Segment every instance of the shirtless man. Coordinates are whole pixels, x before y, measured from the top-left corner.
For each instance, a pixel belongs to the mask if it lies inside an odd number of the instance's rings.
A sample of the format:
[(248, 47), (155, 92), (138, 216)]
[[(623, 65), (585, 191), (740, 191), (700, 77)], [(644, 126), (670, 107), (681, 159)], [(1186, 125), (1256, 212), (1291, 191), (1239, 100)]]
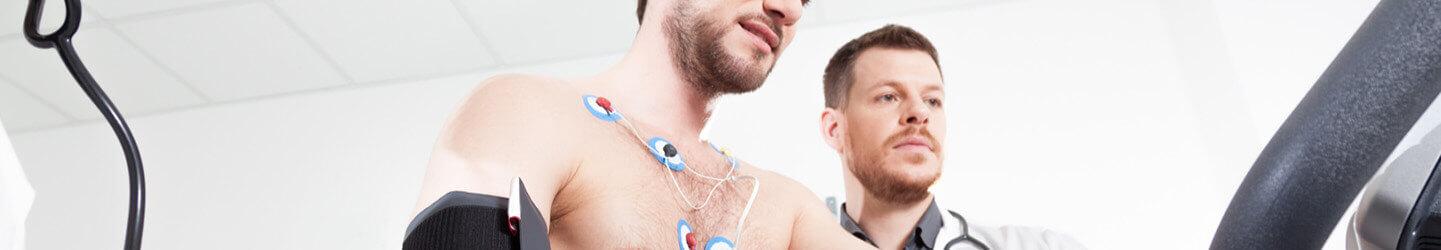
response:
[[(708, 204), (704, 202), (716, 182), (700, 176), (723, 177), (733, 168), (728, 158), (697, 138), (710, 115), (710, 104), (718, 95), (750, 92), (760, 87), (779, 55), (794, 38), (805, 0), (640, 0), (637, 16), (642, 21), (631, 48), (619, 63), (593, 77), (566, 81), (541, 76), (503, 75), (488, 79), (462, 104), (440, 136), (427, 169), (416, 211), (423, 209), (444, 194), (454, 190), (506, 197), (513, 177), (522, 178), (542, 215), (547, 219), (551, 246), (562, 249), (660, 248), (678, 246), (677, 225), (683, 219), (694, 228), (694, 240), (703, 244), (720, 236), (745, 249), (844, 249), (872, 247), (846, 234), (816, 196), (800, 184), (777, 174), (741, 162), (734, 176), (754, 176), (721, 182)], [(642, 138), (665, 138), (675, 147), (667, 151), (683, 156), (686, 167), (679, 172), (667, 167)], [(593, 112), (602, 105), (622, 114), (623, 120), (608, 121)], [(748, 204), (753, 203), (739, 233), (736, 226)], [(603, 105), (589, 95), (605, 98), (608, 105)]]

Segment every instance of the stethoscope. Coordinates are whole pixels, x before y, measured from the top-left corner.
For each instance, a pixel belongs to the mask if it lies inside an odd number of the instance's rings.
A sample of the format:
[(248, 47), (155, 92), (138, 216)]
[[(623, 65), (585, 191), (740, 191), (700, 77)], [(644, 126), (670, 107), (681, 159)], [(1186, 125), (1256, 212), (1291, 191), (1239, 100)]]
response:
[(71, 42), (72, 37), (77, 30), (81, 19), (80, 0), (65, 0), (66, 15), (63, 23), (54, 33), (43, 35), (38, 31), (45, 0), (30, 0), (24, 23), (24, 34), (29, 43), (41, 49), (56, 48), (64, 64), (94, 105), (99, 109), (119, 140), (128, 166), (129, 182), (129, 210), (124, 249), (129, 250), (140, 249), (143, 226), (145, 199), (145, 182), (141, 160), (137, 145), (127, 124), (112, 102), (97, 84), (81, 61)]
[(960, 235), (946, 243), (944, 249), (950, 249), (957, 244), (963, 242), (982, 250), (990, 250), (988, 245), (976, 238), (969, 235), (969, 223), (960, 215), (953, 211), (947, 211), (948, 213), (959, 221)]

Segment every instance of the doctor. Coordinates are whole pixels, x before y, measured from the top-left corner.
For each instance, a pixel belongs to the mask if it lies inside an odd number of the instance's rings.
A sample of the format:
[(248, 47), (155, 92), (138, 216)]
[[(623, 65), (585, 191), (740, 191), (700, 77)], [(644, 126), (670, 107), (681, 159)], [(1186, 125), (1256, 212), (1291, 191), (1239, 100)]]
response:
[(821, 116), (821, 130), (828, 144), (840, 154), (844, 166), (846, 201), (841, 208), (840, 224), (853, 235), (882, 249), (1083, 249), (1079, 242), (1053, 231), (1022, 227), (984, 227), (968, 224), (959, 213), (940, 208), (928, 189), (941, 175), (946, 126), (944, 85), (936, 50), (927, 38), (906, 26), (889, 25), (865, 34), (843, 45), (828, 62), (823, 78), (826, 107)]

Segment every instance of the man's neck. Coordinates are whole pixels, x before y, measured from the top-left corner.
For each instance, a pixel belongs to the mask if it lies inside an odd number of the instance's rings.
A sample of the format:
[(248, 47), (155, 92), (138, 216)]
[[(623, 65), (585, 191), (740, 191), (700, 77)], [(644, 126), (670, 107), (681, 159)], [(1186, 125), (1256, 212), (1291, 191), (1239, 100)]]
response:
[(924, 199), (918, 202), (901, 204), (897, 203), (891, 203), (865, 195), (863, 202), (847, 204), (846, 210), (866, 233), (876, 245), (882, 249), (901, 249), (910, 237), (913, 230), (932, 202), (933, 196), (929, 195)]
[(705, 125), (710, 115), (711, 105), (716, 96), (700, 93), (682, 77), (678, 69), (674, 66), (663, 36), (643, 30), (638, 35), (631, 50), (616, 65), (589, 80), (587, 85), (594, 94), (608, 98), (627, 118), (638, 123), (656, 127), (677, 135), (696, 138)]

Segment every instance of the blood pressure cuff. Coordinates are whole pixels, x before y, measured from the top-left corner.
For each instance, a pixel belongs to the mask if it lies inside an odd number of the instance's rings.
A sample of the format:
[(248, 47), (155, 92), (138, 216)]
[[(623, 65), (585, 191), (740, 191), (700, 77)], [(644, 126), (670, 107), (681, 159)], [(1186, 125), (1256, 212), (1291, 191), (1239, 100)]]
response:
[(517, 179), (513, 181), (510, 199), (489, 195), (457, 191), (447, 193), (418, 214), (408, 227), (403, 246), (404, 250), (517, 249), (549, 249), (548, 235), (545, 220), (525, 190), (523, 183)]

